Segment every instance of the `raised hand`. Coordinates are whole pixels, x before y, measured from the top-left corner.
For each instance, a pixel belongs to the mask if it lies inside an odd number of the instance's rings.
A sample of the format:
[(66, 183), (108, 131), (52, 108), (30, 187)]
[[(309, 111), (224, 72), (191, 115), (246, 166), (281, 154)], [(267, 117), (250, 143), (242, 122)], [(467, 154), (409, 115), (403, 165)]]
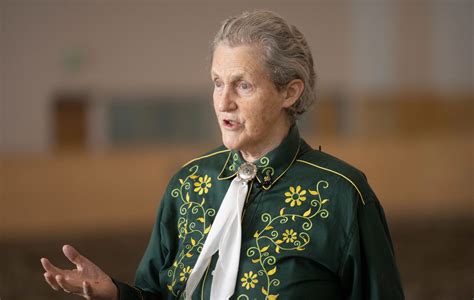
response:
[(53, 289), (58, 291), (62, 290), (65, 292), (81, 296), (86, 299), (95, 300), (115, 300), (118, 298), (117, 293), (117, 288), (110, 277), (97, 266), (88, 259), (80, 254), (76, 249), (69, 245), (64, 245), (62, 249), (64, 254), (76, 267), (74, 270), (64, 270), (54, 266), (47, 258), (41, 258), (41, 264), (45, 270), (44, 277), (46, 281)]

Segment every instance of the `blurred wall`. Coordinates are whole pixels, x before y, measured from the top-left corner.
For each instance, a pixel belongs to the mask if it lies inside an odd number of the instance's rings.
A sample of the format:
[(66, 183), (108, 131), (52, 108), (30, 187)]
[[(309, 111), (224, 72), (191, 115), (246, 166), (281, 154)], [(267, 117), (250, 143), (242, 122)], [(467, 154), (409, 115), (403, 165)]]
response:
[[(20, 238), (46, 235), (50, 237), (66, 234), (72, 236), (83, 233), (94, 233), (101, 230), (149, 228), (155, 219), (156, 210), (168, 180), (183, 163), (208, 150), (202, 147), (186, 148), (168, 147), (164, 149), (127, 151), (93, 155), (80, 153), (59, 155), (52, 157), (19, 157), (0, 160), (2, 179), (2, 197), (0, 231), (4, 238)], [(338, 139), (325, 139), (323, 150), (346, 160), (363, 170), (385, 209), (389, 221), (434, 220), (438, 221), (471, 219), (473, 214), (473, 193), (472, 180), (474, 144), (472, 140), (444, 137), (436, 139), (355, 140), (342, 142)], [(320, 139), (308, 139), (313, 146), (319, 145)]]
[(223, 19), (244, 9), (265, 8), (274, 10), (299, 27), (306, 36), (313, 51), (321, 90), (337, 90), (353, 100), (359, 100), (374, 92), (406, 90), (453, 94), (472, 95), (473, 45), (472, 1), (421, 1), (417, 2), (393, 1), (346, 1), (324, 2), (291, 1), (263, 2), (206, 1), (197, 3), (193, 1), (57, 1), (49, 0), (27, 1), (4, 1), (0, 1), (1, 17), (0, 52), (2, 56), (0, 68), (2, 75), (2, 114), (0, 120), (3, 136), (0, 142), (0, 151), (6, 153), (19, 152), (47, 153), (52, 147), (52, 95), (59, 89), (90, 91), (94, 94), (111, 92), (192, 93), (209, 95), (208, 54), (209, 42)]

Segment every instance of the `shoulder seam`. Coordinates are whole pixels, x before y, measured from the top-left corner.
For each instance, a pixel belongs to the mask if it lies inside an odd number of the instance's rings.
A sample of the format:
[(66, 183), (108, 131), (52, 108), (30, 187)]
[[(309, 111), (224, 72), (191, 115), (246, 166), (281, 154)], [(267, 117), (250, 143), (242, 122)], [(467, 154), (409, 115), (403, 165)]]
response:
[(356, 190), (361, 198), (363, 205), (365, 205), (364, 197), (363, 196), (356, 184), (346, 176), (334, 170), (317, 165), (304, 160), (298, 159), (297, 158), (297, 162), (299, 162), (307, 164), (316, 168), (324, 170), (335, 174), (343, 178), (349, 182)]
[(189, 161), (182, 166), (183, 167), (185, 167), (191, 163), (198, 160), (206, 158), (211, 157), (218, 154), (231, 151), (230, 149), (224, 149), (226, 150), (222, 150), (218, 151), (205, 155), (195, 158)]

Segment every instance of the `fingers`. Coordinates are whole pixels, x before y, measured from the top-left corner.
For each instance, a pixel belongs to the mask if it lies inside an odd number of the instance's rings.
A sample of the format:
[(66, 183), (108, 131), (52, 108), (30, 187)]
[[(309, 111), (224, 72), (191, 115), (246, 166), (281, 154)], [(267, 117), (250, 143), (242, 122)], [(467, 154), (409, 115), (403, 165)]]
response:
[(51, 287), (53, 289), (57, 291), (60, 290), (60, 287), (56, 281), (55, 276), (52, 274), (48, 272), (45, 272), (44, 275), (45, 280)]
[(87, 264), (89, 262), (87, 258), (83, 257), (76, 249), (69, 245), (64, 245), (62, 250), (64, 254), (70, 261), (76, 265), (77, 269), (70, 271), (61, 269), (55, 266), (46, 258), (41, 258), (41, 263), (46, 272), (44, 274), (45, 281), (51, 286), (51, 288), (57, 291), (62, 290), (67, 293), (72, 293), (80, 295), (87, 299), (91, 299), (92, 293), (92, 286), (88, 282), (80, 280), (80, 273), (76, 273), (77, 271), (81, 271), (83, 264)]
[(69, 293), (73, 293), (80, 294), (82, 291), (82, 287), (80, 286), (74, 286), (69, 283), (65, 278), (65, 277), (59, 274), (55, 276), (55, 279), (60, 288), (64, 290), (64, 292)]
[(42, 265), (45, 270), (46, 271), (53, 274), (54, 275), (64, 270), (62, 270), (53, 265), (49, 260), (45, 258), (41, 258), (41, 260), (40, 260)]
[(49, 260), (45, 258), (41, 258), (41, 263), (46, 272), (44, 274), (45, 281), (51, 286), (51, 288), (57, 291), (61, 289), (61, 288), (56, 280), (55, 276), (56, 276), (63, 271), (52, 264)]
[(64, 245), (62, 249), (64, 254), (71, 262), (75, 264), (78, 270), (81, 271), (84, 263), (87, 262), (87, 259), (80, 254), (75, 248), (69, 245)]
[(47, 271), (44, 275), (46, 281), (54, 290), (58, 291), (62, 289), (64, 292), (69, 293), (75, 293), (80, 292), (81, 289), (72, 285), (67, 281), (63, 275), (59, 274), (54, 275), (48, 272)]

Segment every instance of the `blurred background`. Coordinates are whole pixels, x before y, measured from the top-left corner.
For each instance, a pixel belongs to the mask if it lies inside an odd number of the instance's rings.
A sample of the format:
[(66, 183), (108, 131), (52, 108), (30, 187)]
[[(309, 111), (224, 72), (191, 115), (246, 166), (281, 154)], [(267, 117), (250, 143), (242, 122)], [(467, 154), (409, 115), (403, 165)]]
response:
[(474, 108), (473, 72), (474, 39), (473, 2), (468, 0), (412, 1), (341, 0), (333, 1), (227, 1), (63, 0), (0, 0), (0, 299), (71, 299), (67, 296), (51, 291), (43, 279), (39, 258), (48, 257), (62, 267), (70, 266), (60, 253), (62, 244), (71, 243), (114, 277), (130, 282), (145, 247), (160, 199), (169, 178), (182, 164), (220, 144), (219, 134), (212, 110), (212, 86), (209, 74), (209, 45), (222, 20), (244, 10), (267, 9), (276, 11), (304, 33), (312, 49), (318, 76), (319, 100), (300, 122), (301, 131), (309, 143), (354, 165), (364, 171), (384, 207), (390, 227), (407, 299), (472, 299), (474, 292), (473, 150)]

